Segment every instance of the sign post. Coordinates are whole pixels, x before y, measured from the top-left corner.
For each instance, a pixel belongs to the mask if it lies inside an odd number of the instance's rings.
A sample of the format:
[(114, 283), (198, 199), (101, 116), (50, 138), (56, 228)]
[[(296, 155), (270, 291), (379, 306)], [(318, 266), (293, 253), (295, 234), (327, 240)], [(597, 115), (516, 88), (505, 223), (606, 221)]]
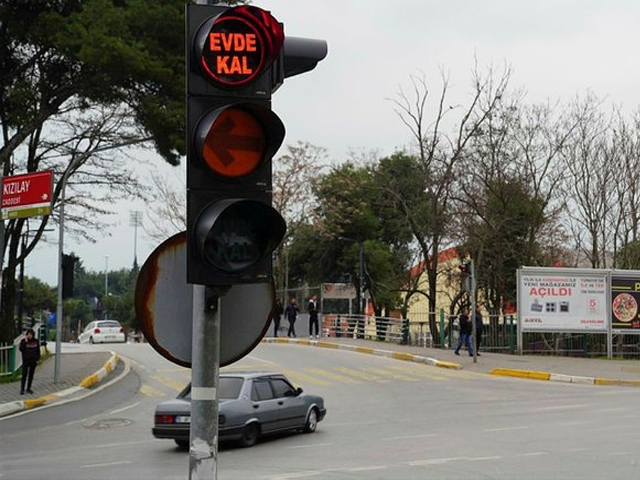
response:
[(53, 181), (53, 171), (43, 171), (6, 177), (2, 177), (2, 204), (1, 208), (2, 220), (47, 215), (51, 213)]

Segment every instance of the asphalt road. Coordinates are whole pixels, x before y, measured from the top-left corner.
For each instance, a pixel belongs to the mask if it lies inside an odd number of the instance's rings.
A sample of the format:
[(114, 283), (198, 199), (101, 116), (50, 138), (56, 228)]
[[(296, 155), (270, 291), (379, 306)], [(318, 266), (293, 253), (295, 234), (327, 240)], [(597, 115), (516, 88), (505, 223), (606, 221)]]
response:
[[(222, 446), (218, 460), (218, 479), (231, 480), (317, 478), (322, 479), (564, 479), (635, 479), (640, 472), (640, 450), (636, 447), (640, 418), (637, 406), (637, 390), (623, 387), (600, 387), (498, 378), (343, 351), (290, 345), (262, 344), (249, 356), (229, 369), (283, 370), (297, 386), (324, 396), (329, 413), (314, 434), (284, 436), (264, 441), (249, 449)], [(82, 401), (55, 406), (0, 421), (0, 478), (13, 480), (62, 479), (184, 479), (188, 477), (188, 452), (177, 449), (171, 441), (154, 439), (150, 434), (154, 404), (175, 395), (189, 380), (190, 372), (165, 361), (146, 345), (120, 345), (109, 347), (131, 360), (132, 370), (125, 379)]]

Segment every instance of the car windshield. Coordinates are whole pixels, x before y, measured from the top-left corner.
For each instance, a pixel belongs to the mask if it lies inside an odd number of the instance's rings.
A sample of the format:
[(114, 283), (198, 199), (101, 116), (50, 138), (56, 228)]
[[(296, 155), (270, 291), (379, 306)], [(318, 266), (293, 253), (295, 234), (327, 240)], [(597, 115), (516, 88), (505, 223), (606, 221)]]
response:
[[(219, 381), (218, 396), (219, 399), (238, 399), (244, 380), (240, 377), (220, 377)], [(191, 399), (191, 384), (177, 397), (189, 400)]]
[(119, 328), (120, 326), (119, 322), (115, 321), (106, 321), (102, 322), (99, 322), (98, 325), (99, 328)]

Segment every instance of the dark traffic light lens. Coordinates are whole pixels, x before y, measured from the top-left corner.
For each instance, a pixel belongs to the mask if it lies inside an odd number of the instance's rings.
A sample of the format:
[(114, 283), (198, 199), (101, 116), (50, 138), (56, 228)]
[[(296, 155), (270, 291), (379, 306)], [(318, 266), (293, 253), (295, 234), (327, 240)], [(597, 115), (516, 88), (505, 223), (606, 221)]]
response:
[(267, 255), (280, 243), (286, 228), (281, 216), (271, 207), (261, 202), (250, 200), (231, 199), (213, 204), (206, 208), (198, 219), (196, 237), (201, 242), (199, 246), (202, 255), (209, 264), (222, 271), (229, 273), (242, 272), (263, 259)]

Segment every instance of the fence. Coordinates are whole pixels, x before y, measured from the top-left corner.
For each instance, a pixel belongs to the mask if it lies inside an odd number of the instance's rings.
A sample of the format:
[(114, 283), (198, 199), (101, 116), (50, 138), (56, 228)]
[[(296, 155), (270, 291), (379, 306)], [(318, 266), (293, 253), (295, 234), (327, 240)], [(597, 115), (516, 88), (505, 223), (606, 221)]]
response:
[(14, 374), (20, 366), (18, 363), (17, 346), (14, 344), (0, 344), (0, 377), (5, 376), (10, 376)]

